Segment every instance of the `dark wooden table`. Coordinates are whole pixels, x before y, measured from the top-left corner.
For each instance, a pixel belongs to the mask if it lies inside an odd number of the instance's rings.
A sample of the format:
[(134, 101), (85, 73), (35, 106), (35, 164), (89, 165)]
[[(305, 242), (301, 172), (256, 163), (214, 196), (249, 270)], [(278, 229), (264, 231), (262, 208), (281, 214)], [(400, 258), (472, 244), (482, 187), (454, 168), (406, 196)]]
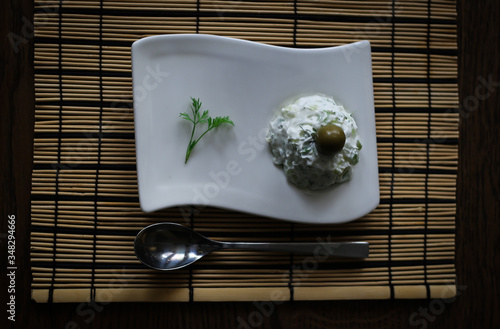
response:
[[(247, 303), (167, 303), (53, 304), (36, 304), (30, 300), (29, 228), (34, 105), (33, 54), (32, 0), (3, 0), (1, 6), (1, 28), (0, 69), (2, 78), (0, 91), (1, 129), (1, 223), (0, 238), (2, 247), (1, 262), (1, 314), (2, 328), (285, 328), (289, 329), (328, 328), (498, 328), (500, 324), (499, 284), (497, 280), (500, 273), (500, 25), (500, 0), (458, 2), (459, 43), (459, 83), (461, 118), (460, 124), (457, 230), (456, 264), (459, 296), (453, 300), (401, 300), (367, 301), (293, 302), (278, 305)], [(7, 269), (7, 220), (9, 215), (16, 216), (16, 253), (15, 302), (16, 322), (8, 321), (7, 300), (10, 282)]]

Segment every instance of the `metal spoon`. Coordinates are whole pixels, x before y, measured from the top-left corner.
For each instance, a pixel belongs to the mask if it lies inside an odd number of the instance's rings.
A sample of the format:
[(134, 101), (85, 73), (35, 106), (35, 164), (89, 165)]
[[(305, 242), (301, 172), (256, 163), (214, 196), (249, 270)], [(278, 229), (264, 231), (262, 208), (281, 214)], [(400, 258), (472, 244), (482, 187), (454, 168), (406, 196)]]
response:
[(157, 223), (142, 229), (135, 238), (134, 246), (136, 255), (141, 262), (147, 266), (159, 270), (174, 270), (184, 267), (193, 263), (211, 252), (221, 249), (246, 249), (268, 251), (289, 252), (315, 255), (323, 259), (330, 256), (362, 258), (368, 257), (370, 245), (366, 242), (344, 242), (336, 243), (328, 242), (306, 243), (259, 243), (239, 242), (235, 243), (214, 241), (184, 226), (173, 223)]

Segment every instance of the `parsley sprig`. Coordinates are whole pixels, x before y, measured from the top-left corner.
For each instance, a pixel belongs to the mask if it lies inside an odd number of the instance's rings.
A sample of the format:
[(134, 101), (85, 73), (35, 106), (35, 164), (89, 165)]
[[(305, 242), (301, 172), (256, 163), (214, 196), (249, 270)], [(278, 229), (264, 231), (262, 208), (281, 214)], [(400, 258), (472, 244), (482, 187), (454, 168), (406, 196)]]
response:
[[(192, 151), (201, 138), (208, 132), (213, 129), (225, 123), (230, 124), (234, 126), (234, 123), (230, 120), (228, 116), (222, 117), (217, 117), (213, 118), (209, 116), (209, 112), (210, 111), (206, 110), (200, 113), (202, 102), (198, 99), (192, 98), (191, 96), (192, 104), (190, 105), (192, 116), (187, 113), (180, 113), (180, 117), (193, 123), (193, 127), (190, 140), (186, 151), (185, 162), (186, 164)], [(196, 128), (198, 124), (208, 124), (207, 128), (196, 140), (194, 137)]]

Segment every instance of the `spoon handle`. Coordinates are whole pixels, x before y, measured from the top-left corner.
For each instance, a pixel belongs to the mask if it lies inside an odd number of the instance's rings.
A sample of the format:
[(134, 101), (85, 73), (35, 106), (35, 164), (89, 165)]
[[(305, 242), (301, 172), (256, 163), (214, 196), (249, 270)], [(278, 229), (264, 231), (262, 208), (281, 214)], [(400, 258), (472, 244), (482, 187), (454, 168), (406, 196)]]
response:
[(232, 243), (226, 242), (220, 242), (220, 249), (246, 249), (264, 251), (288, 252), (313, 255), (322, 259), (332, 256), (341, 257), (364, 258), (368, 257), (369, 253), (369, 242), (324, 242), (302, 243), (298, 242), (286, 243), (263, 243), (241, 242)]

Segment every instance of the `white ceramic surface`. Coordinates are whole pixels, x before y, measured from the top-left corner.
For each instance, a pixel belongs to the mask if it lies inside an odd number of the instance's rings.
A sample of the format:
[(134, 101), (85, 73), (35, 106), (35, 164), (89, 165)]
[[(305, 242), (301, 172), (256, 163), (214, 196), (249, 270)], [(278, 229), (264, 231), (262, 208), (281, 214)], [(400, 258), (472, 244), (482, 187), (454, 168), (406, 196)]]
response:
[[(343, 46), (317, 49), (298, 49), (273, 46), (230, 38), (208, 35), (165, 35), (143, 38), (132, 45), (132, 59), (137, 165), (141, 208), (148, 212), (179, 205), (213, 206), (291, 221), (307, 223), (341, 223), (359, 218), (374, 209), (379, 204), (379, 189), (370, 43), (363, 41)], [(300, 190), (288, 183), (281, 169), (273, 164), (268, 145), (264, 138), (271, 120), (282, 106), (302, 95), (320, 93), (331, 96), (353, 114), (359, 128), (359, 133), (363, 146), (358, 164), (354, 166), (352, 180), (329, 189), (312, 193)], [(209, 109), (212, 116), (230, 116), (236, 127), (222, 126), (206, 135), (194, 149), (188, 163), (183, 163), (192, 124), (178, 117), (180, 112), (190, 112), (191, 97), (198, 98), (203, 102), (203, 109)]]

